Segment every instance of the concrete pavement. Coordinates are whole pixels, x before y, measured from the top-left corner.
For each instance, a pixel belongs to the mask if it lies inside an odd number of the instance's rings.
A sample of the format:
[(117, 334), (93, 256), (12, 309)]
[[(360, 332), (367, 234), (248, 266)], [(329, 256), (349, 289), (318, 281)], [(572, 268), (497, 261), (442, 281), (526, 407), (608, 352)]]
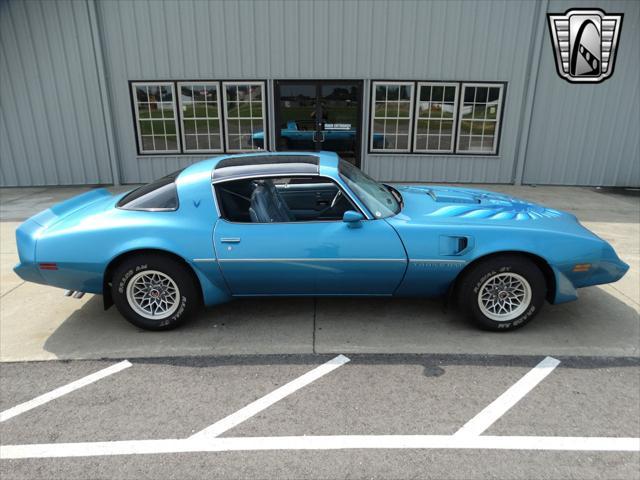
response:
[(602, 190), (560, 187), (521, 187), (488, 185), (481, 188), (508, 193), (575, 213), (584, 225), (612, 243), (623, 260), (632, 266), (625, 278), (615, 284), (583, 289), (577, 302), (555, 306), (546, 305), (542, 313), (525, 329), (505, 335), (481, 332), (451, 311), (447, 312), (440, 301), (400, 299), (244, 299), (206, 310), (193, 322), (175, 331), (158, 333), (141, 331), (127, 323), (113, 308), (104, 313), (99, 297), (86, 295), (81, 301), (63, 297), (61, 290), (22, 282), (11, 270), (17, 259), (14, 235), (15, 229), (23, 219), (67, 197), (81, 193), (85, 188), (0, 189), (0, 361), (199, 355), (268, 354), (279, 353), (462, 353), (636, 356), (640, 353), (640, 197)]

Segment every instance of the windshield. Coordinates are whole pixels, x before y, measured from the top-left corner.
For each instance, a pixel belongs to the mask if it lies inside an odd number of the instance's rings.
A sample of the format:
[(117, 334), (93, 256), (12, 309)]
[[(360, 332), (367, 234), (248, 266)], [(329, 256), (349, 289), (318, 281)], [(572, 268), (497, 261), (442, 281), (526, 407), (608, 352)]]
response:
[(375, 218), (385, 218), (396, 214), (400, 212), (401, 206), (391, 191), (381, 184), (372, 179), (359, 169), (346, 161), (340, 159), (339, 168), (339, 172), (341, 177), (371, 212), (374, 214)]

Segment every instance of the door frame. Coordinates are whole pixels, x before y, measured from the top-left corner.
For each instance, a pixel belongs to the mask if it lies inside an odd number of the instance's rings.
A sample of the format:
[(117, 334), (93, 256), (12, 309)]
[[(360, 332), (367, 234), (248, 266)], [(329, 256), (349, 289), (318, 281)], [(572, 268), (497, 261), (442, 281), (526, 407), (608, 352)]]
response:
[(282, 151), (279, 146), (280, 134), (280, 126), (282, 118), (280, 104), (280, 85), (316, 85), (316, 129), (321, 107), (318, 100), (320, 97), (320, 89), (323, 84), (354, 85), (358, 87), (357, 99), (358, 103), (356, 124), (355, 147), (355, 162), (356, 167), (360, 168), (362, 164), (362, 156), (363, 152), (362, 143), (362, 135), (364, 127), (363, 118), (364, 80), (360, 79), (284, 79), (273, 81), (274, 134), (274, 151)]

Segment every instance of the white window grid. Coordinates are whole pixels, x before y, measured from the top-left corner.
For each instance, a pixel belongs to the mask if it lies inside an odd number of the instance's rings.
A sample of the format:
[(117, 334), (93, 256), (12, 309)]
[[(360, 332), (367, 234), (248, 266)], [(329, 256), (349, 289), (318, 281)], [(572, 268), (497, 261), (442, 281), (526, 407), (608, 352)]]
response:
[[(226, 152), (238, 152), (267, 150), (266, 114), (265, 105), (265, 97), (266, 93), (265, 82), (245, 81), (237, 81), (233, 82), (222, 82), (222, 88), (224, 108), (225, 132), (225, 143), (227, 148)], [(230, 103), (236, 103), (236, 110), (240, 114), (240, 103), (249, 103), (249, 116), (229, 116), (229, 101), (227, 93), (227, 87), (237, 87), (242, 86), (256, 87), (260, 88), (260, 101), (247, 100), (239, 101), (236, 89), (236, 99)], [(242, 136), (241, 127), (242, 121), (250, 121), (251, 136), (258, 131), (263, 131), (263, 147), (257, 147), (251, 137), (250, 143), (251, 148), (231, 148), (230, 136), (238, 137), (241, 146), (242, 144)], [(261, 107), (261, 116), (253, 116), (253, 105), (259, 103)], [(238, 129), (238, 133), (230, 133), (229, 125), (231, 121), (237, 122)], [(254, 127), (254, 122), (261, 125), (261, 129), (257, 131)]]
[[(140, 153), (152, 154), (173, 153), (180, 153), (180, 142), (178, 136), (178, 122), (175, 99), (176, 94), (173, 82), (132, 82), (131, 84), (134, 106), (135, 118), (139, 149)], [(171, 92), (171, 102), (161, 102), (155, 102), (161, 104), (162, 117), (151, 118), (151, 111), (150, 102), (143, 102), (139, 102), (137, 95), (137, 87), (146, 87), (148, 96), (148, 87), (168, 87)], [(165, 124), (169, 119), (174, 121), (175, 134), (167, 134)], [(149, 113), (149, 118), (144, 118), (140, 117), (141, 105), (145, 103)], [(175, 137), (176, 141), (176, 149), (166, 149), (169, 137)], [(143, 135), (143, 123), (149, 122), (151, 129), (151, 135)], [(145, 149), (144, 137), (149, 137), (152, 141), (153, 149)], [(154, 123), (161, 122), (163, 127), (163, 132), (154, 132)], [(156, 138), (163, 138), (164, 148), (156, 148)], [(172, 116), (165, 115), (165, 106), (171, 105), (171, 112)]]
[[(221, 152), (225, 151), (222, 136), (222, 112), (221, 107), (219, 82), (193, 82), (178, 82), (178, 95), (179, 107), (181, 114), (181, 121), (182, 125), (181, 134), (183, 148), (183, 152), (196, 153)], [(195, 115), (196, 109), (196, 104), (202, 103), (206, 105), (213, 102), (201, 101), (196, 101), (192, 95), (192, 101), (184, 102), (182, 96), (182, 87), (190, 87), (193, 95), (193, 91), (194, 86), (201, 86), (206, 89), (214, 87), (216, 94), (216, 99), (215, 103), (217, 112), (217, 116), (210, 116), (206, 108), (207, 113), (204, 117)], [(187, 136), (192, 134), (186, 134), (185, 121), (194, 121), (196, 124), (196, 149), (188, 148)], [(197, 126), (198, 121), (206, 121), (207, 127), (207, 132), (198, 133)], [(193, 105), (194, 109), (194, 117), (184, 117), (185, 108), (189, 105)], [(220, 148), (211, 148), (211, 135), (218, 135)], [(199, 138), (203, 135), (206, 135), (208, 148), (200, 148)], [(210, 120), (218, 120), (218, 130), (212, 132), (210, 128)]]
[[(404, 82), (383, 81), (379, 82), (372, 82), (371, 109), (371, 122), (370, 151), (375, 152), (408, 152), (411, 150), (412, 126), (414, 99), (414, 82)], [(393, 117), (387, 117), (388, 95), (388, 86), (407, 86), (410, 92), (409, 107), (409, 113), (408, 117), (400, 117), (399, 113)], [(397, 148), (398, 132), (398, 126), (400, 121), (406, 121), (408, 126), (407, 137), (407, 148)], [(384, 121), (383, 148), (377, 148), (374, 146), (375, 132), (375, 124), (376, 120), (380, 120)], [(393, 135), (395, 138), (394, 148), (386, 148), (386, 133), (387, 121), (396, 122), (395, 130)], [(380, 116), (376, 115), (376, 102), (385, 102), (385, 116)], [(377, 99), (377, 86), (385, 86), (385, 99)]]
[[(414, 127), (413, 151), (419, 153), (454, 153), (454, 140), (457, 124), (458, 115), (459, 87), (459, 83), (431, 82), (417, 82), (416, 103)], [(427, 116), (421, 116), (420, 109), (423, 88), (431, 88), (430, 104), (436, 103), (441, 105), (441, 108), (445, 108), (450, 109), (452, 114), (450, 118), (442, 117), (444, 116), (436, 117), (431, 115), (431, 107)], [(440, 121), (439, 129), (435, 133), (430, 132), (423, 134), (419, 132), (419, 120), (431, 122)], [(449, 135), (450, 139), (449, 148), (442, 148), (442, 121), (452, 122), (452, 129)], [(432, 96), (434, 87), (443, 87), (443, 97), (442, 101), (434, 101)], [(446, 88), (453, 88), (455, 89), (453, 102), (446, 101)], [(429, 137), (437, 137), (438, 148), (429, 148)], [(422, 137), (426, 137), (426, 148), (418, 148), (418, 140)]]
[[(492, 154), (496, 154), (498, 146), (499, 132), (501, 125), (501, 114), (504, 88), (504, 84), (498, 83), (463, 83), (460, 95), (459, 122), (456, 144), (456, 152), (466, 154), (479, 154), (483, 155)], [(483, 122), (483, 128), (480, 135), (473, 135), (473, 123), (471, 123), (471, 128), (469, 138), (469, 149), (461, 149), (461, 137), (467, 136), (462, 133), (462, 121)], [(489, 103), (488, 97), (490, 88), (498, 88), (498, 98), (496, 102), (496, 106), (495, 119), (488, 119), (487, 114), (488, 108), (486, 108)], [(474, 97), (474, 101), (470, 105), (472, 109), (472, 116), (466, 120), (464, 117), (464, 107), (470, 104), (465, 102), (466, 88), (475, 88)], [(485, 139), (491, 135), (485, 135), (485, 129), (487, 122), (492, 122), (495, 124), (491, 151), (484, 149)], [(487, 88), (487, 98), (486, 102), (477, 103), (477, 95), (478, 89), (475, 87)], [(485, 113), (484, 118), (480, 118), (474, 117), (476, 105), (485, 105)], [(474, 137), (479, 138), (481, 145), (481, 149), (474, 149), (470, 147)]]

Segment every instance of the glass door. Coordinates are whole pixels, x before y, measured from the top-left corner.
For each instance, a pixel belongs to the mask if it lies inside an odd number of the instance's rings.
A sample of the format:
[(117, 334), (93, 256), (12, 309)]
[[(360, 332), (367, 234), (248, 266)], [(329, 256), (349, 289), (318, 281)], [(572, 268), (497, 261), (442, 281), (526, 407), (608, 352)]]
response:
[(361, 111), (362, 81), (275, 81), (276, 126), (276, 147), (278, 151), (293, 150), (317, 151), (322, 150), (335, 151), (343, 158), (357, 166), (360, 166), (361, 142)]

